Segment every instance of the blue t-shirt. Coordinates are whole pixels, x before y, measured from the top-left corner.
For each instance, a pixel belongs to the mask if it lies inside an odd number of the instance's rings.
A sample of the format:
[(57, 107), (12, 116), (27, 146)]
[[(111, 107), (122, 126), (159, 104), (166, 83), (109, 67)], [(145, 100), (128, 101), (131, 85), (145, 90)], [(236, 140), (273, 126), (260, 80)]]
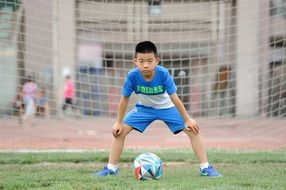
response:
[(156, 65), (154, 72), (154, 78), (150, 81), (146, 81), (143, 77), (138, 68), (135, 68), (130, 71), (129, 72), (124, 82), (123, 87), (121, 94), (127, 97), (131, 96), (133, 91), (138, 97), (138, 101), (137, 105), (155, 108), (156, 109), (164, 109), (174, 107), (174, 105), (169, 97), (176, 92), (176, 86), (174, 82), (167, 69), (161, 66)]
[(37, 101), (37, 105), (41, 107), (44, 107), (47, 102), (48, 104), (48, 97), (47, 96), (44, 96), (40, 97)]

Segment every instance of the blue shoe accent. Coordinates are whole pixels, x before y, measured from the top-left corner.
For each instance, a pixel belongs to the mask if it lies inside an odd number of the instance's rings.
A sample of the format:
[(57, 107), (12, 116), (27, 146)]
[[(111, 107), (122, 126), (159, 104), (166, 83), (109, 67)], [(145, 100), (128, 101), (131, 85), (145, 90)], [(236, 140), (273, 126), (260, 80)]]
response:
[(92, 172), (92, 176), (103, 176), (116, 175), (118, 172), (118, 170), (115, 172), (107, 168), (107, 166), (105, 167), (101, 170), (97, 172), (93, 173)]
[(222, 175), (215, 170), (210, 164), (208, 167), (209, 168), (205, 168), (202, 170), (200, 170), (200, 174), (201, 176), (216, 177), (222, 177)]

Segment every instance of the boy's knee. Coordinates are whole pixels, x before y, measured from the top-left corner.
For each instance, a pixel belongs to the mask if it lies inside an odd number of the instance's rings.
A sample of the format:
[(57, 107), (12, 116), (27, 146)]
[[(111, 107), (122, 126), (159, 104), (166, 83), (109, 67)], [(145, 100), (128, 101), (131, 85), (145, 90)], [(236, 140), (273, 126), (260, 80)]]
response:
[(128, 126), (127, 127), (123, 127), (123, 128), (120, 134), (113, 138), (120, 139), (125, 139), (125, 138), (132, 130), (132, 128)]
[(114, 136), (115, 139), (120, 140), (124, 140), (127, 135), (128, 134), (126, 134), (122, 132), (123, 133), (118, 134), (120, 135)]
[(186, 128), (183, 130), (185, 134), (186, 134), (190, 137), (196, 137), (197, 135), (193, 132), (189, 130)]

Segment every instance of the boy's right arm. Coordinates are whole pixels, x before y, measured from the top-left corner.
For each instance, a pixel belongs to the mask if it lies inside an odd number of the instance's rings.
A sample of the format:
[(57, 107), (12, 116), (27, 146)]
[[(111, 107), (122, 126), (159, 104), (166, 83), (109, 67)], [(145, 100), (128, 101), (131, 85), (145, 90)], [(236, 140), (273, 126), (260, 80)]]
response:
[(116, 121), (114, 125), (113, 124), (112, 133), (114, 137), (116, 137), (121, 134), (123, 127), (123, 120), (127, 107), (129, 101), (129, 97), (123, 96), (121, 96), (118, 106), (118, 112)]

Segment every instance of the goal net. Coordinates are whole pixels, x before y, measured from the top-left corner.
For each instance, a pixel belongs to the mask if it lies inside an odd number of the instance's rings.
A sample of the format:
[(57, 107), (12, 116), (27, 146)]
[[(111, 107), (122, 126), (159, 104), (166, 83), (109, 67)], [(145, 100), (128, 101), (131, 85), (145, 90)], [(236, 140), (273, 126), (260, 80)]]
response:
[[(59, 118), (73, 122), (78, 117), (89, 119), (103, 117), (114, 118), (117, 114), (117, 108), (122, 84), (127, 73), (133, 66), (134, 47), (139, 41), (148, 40), (153, 41), (157, 46), (160, 58), (160, 64), (168, 69), (177, 86), (177, 93), (190, 115), (208, 125), (231, 126), (252, 125), (254, 130), (265, 127), (281, 135), (286, 116), (286, 0), (134, 0), (7, 0), (0, 0), (0, 105), (2, 117), (17, 118), (19, 109), (15, 106), (15, 99), (29, 77), (38, 87), (37, 97), (43, 95), (47, 97), (49, 107), (47, 116), (51, 120)], [(74, 109), (67, 109), (63, 113), (65, 77), (69, 75), (75, 88), (73, 101)], [(136, 102), (136, 97), (132, 95), (128, 108), (129, 111)], [(38, 110), (40, 115), (43, 110)]]

